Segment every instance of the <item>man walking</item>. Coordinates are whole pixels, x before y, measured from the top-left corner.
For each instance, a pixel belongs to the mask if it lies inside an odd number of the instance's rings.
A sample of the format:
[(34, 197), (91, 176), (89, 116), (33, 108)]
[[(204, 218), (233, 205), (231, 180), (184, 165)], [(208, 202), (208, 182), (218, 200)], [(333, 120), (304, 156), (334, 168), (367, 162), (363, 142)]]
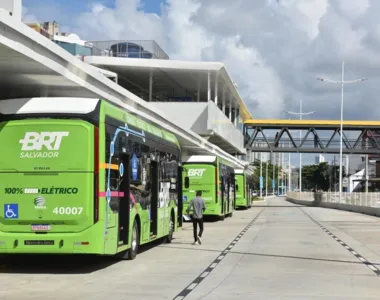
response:
[[(201, 244), (201, 239), (204, 227), (203, 226), (203, 212), (204, 212), (206, 208), (204, 199), (202, 197), (202, 191), (197, 191), (196, 196), (196, 197), (191, 200), (187, 209), (187, 214), (189, 214), (190, 209), (193, 208), (193, 217), (192, 215), (193, 227), (194, 241), (193, 245), (200, 244)], [(197, 233), (197, 227), (198, 223), (200, 230), (198, 235)]]

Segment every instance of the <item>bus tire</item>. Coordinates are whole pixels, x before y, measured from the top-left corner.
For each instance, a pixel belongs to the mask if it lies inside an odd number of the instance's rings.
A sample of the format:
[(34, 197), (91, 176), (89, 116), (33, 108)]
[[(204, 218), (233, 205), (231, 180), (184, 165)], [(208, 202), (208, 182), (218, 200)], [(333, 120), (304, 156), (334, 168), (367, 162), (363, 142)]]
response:
[(132, 233), (131, 248), (116, 254), (116, 258), (123, 260), (132, 260), (136, 258), (138, 250), (139, 242), (139, 229), (137, 221), (135, 219)]
[(165, 241), (167, 242), (165, 243), (171, 243), (173, 239), (174, 231), (174, 227), (175, 227), (173, 214), (171, 214), (169, 226), (169, 232), (167, 236)]
[(139, 227), (137, 222), (135, 219), (132, 232), (131, 246), (127, 251), (127, 259), (130, 260), (134, 260), (136, 257), (138, 252), (139, 246), (139, 234), (140, 236)]

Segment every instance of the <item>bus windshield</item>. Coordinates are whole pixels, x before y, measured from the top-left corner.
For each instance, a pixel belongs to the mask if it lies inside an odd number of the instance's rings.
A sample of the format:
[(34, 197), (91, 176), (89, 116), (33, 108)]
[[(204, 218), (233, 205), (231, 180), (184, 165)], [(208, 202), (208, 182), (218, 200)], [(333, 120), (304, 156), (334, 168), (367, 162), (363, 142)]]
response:
[(93, 158), (90, 148), (89, 140), (91, 136), (89, 132), (91, 125), (85, 121), (75, 120), (70, 120), (39, 119), (35, 120), (21, 120), (4, 122), (0, 124), (0, 139), (7, 142), (6, 146), (0, 148), (0, 172), (24, 172), (47, 171), (88, 171), (92, 170)]

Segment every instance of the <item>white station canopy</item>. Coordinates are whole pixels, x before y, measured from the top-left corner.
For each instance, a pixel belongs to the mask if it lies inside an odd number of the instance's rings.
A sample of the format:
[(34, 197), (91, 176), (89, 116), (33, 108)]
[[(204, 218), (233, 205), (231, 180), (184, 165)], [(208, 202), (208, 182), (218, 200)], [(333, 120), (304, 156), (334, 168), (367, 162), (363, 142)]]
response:
[(174, 133), (180, 141), (182, 147), (196, 148), (199, 153), (219, 155), (239, 165), (246, 165), (242, 161), (226, 153), (192, 131), (184, 129), (170, 122), (163, 112), (156, 109), (152, 110), (146, 102), (123, 88), (105, 76), (98, 70), (75, 57), (59, 46), (10, 15), (5, 11), (0, 11), (0, 99), (40, 97), (73, 97), (102, 98), (125, 107), (130, 111)]

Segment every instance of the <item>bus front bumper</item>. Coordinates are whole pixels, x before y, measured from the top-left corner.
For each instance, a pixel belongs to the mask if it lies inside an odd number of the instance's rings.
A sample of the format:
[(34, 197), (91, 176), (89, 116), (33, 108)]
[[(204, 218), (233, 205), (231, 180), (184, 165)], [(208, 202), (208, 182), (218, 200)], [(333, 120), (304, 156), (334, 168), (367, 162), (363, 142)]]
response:
[(103, 254), (105, 244), (100, 241), (104, 239), (98, 239), (92, 238), (98, 236), (95, 232), (96, 228), (93, 226), (82, 232), (76, 233), (49, 233), (45, 234), (27, 233), (4, 232), (0, 231), (0, 254), (81, 254)]

